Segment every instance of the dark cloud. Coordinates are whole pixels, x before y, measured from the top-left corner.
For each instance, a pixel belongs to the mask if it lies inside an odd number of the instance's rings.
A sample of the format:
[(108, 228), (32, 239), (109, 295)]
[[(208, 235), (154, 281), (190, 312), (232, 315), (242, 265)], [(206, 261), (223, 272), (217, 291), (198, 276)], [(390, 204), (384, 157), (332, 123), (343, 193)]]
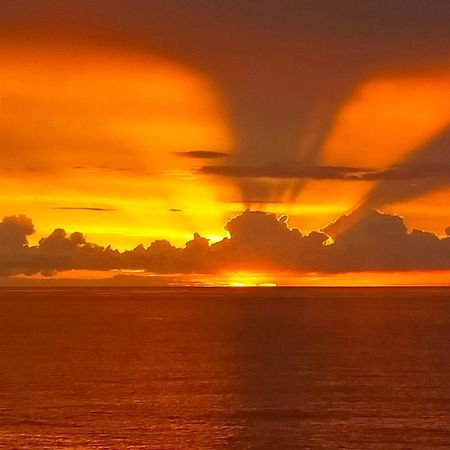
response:
[(34, 226), (31, 219), (22, 214), (17, 216), (12, 216), (4, 217), (3, 221), (0, 224), (0, 250), (4, 250), (10, 248), (21, 248), (27, 244), (27, 237), (35, 232)]
[[(369, 198), (375, 197), (386, 186), (399, 188), (402, 192), (387, 190), (392, 197), (399, 196), (407, 197), (419, 195), (429, 190), (436, 189), (450, 183), (450, 165), (444, 159), (440, 164), (434, 163), (414, 164), (394, 166), (385, 170), (377, 170), (365, 168), (336, 166), (320, 166), (300, 167), (295, 165), (287, 166), (274, 165), (270, 166), (205, 166), (200, 168), (200, 172), (205, 174), (241, 178), (250, 178), (257, 179), (262, 178), (285, 179), (360, 181), (378, 181), (382, 182), (374, 189)], [(376, 206), (382, 206), (387, 203), (383, 203)], [(256, 203), (264, 201), (256, 201)]]
[(29, 256), (30, 251), (28, 244), (27, 237), (35, 232), (32, 220), (23, 215), (18, 216), (13, 216), (5, 217), (0, 224), (0, 275), (12, 275), (20, 273), (27, 273), (30, 265)]
[(93, 211), (97, 211), (101, 212), (108, 211), (117, 211), (117, 209), (113, 208), (92, 207), (55, 207), (51, 209), (60, 210), (76, 210)]
[(167, 211), (172, 212), (176, 212), (174, 213), (183, 212), (183, 210), (175, 208), (171, 208)]
[[(450, 269), (450, 238), (440, 239), (432, 233), (416, 230), (409, 233), (401, 217), (378, 213), (377, 211), (370, 211), (359, 217), (345, 216), (336, 222), (347, 222), (343, 230), (336, 235), (334, 244), (330, 248), (330, 256), (325, 262), (324, 269), (332, 272), (345, 271), (359, 271), (433, 269)], [(331, 235), (332, 231), (329, 226), (327, 230)]]
[(213, 159), (229, 157), (232, 156), (228, 153), (215, 151), (185, 151), (183, 152), (173, 152), (178, 156), (186, 158), (203, 159)]
[(368, 169), (348, 167), (332, 166), (317, 166), (303, 167), (296, 165), (283, 166), (277, 165), (272, 165), (268, 166), (205, 166), (200, 168), (200, 172), (206, 174), (242, 178), (262, 178), (285, 179), (340, 179), (344, 180), (349, 179), (361, 179), (365, 174), (374, 173)]
[[(24, 216), (6, 217), (0, 224), (0, 276), (41, 273), (50, 276), (59, 271), (83, 269), (90, 270), (135, 269), (160, 274), (218, 273), (233, 270), (282, 270), (302, 273), (309, 272), (332, 273), (366, 271), (450, 269), (450, 230), (447, 228), (447, 237), (441, 238), (432, 233), (416, 230), (408, 232), (402, 218), (373, 211), (358, 217), (344, 216), (323, 231), (304, 235), (296, 228), (289, 228), (287, 216), (277, 217), (271, 213), (247, 210), (228, 222), (225, 227), (230, 236), (217, 243), (211, 244), (197, 233), (183, 248), (178, 248), (165, 240), (157, 240), (147, 247), (140, 245), (134, 249), (122, 252), (88, 242), (83, 234), (76, 232), (68, 235), (63, 229), (57, 229), (34, 246), (28, 244), (27, 237), (35, 231), (31, 220)], [(334, 233), (335, 228), (343, 228), (339, 234)], [(330, 243), (329, 235), (334, 237), (334, 242)]]
[[(357, 175), (350, 175), (345, 179), (352, 179), (374, 181), (393, 182), (406, 183), (405, 187), (400, 184), (400, 188), (405, 188), (411, 192), (401, 194), (396, 194), (407, 198), (415, 197), (421, 195), (429, 190), (439, 189), (445, 184), (450, 182), (450, 166), (444, 160), (442, 164), (398, 165), (386, 170), (378, 171), (371, 171)], [(376, 186), (374, 191), (382, 188), (380, 186)], [(396, 193), (391, 194), (395, 197)], [(420, 186), (417, 182), (421, 182)], [(375, 192), (370, 194), (373, 196)]]

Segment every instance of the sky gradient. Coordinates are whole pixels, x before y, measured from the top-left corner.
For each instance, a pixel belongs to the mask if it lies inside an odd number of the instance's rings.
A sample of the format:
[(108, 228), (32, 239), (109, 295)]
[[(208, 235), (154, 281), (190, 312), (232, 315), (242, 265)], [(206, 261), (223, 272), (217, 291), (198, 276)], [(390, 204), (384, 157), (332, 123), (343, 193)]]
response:
[[(0, 19), (0, 217), (16, 217), (2, 222), (0, 232), (9, 237), (11, 222), (21, 236), (14, 250), (3, 244), (3, 275), (54, 274), (73, 269), (92, 271), (143, 270), (147, 273), (218, 275), (235, 271), (308, 274), (396, 272), (399, 280), (413, 271), (430, 272), (450, 270), (450, 251), (448, 242), (450, 179), (450, 10), (446, 1), (257, 1), (156, 0), (148, 1), (0, 1), (2, 12)], [(246, 209), (261, 211), (261, 216), (295, 239), (286, 255), (284, 238), (263, 238), (264, 225), (252, 221), (253, 231), (265, 244), (249, 246), (255, 258), (247, 261), (248, 251), (230, 230), (230, 225), (248, 217)], [(57, 245), (91, 248), (83, 241), (71, 242), (73, 232), (82, 232), (107, 261), (100, 267), (84, 260), (71, 267), (57, 246), (50, 257), (46, 245), (58, 237)], [(123, 260), (127, 250), (152, 248), (164, 239), (188, 254), (165, 267), (141, 258), (140, 262)], [(370, 221), (384, 221), (379, 234)], [(112, 263), (106, 249), (119, 249)], [(202, 244), (208, 262), (195, 253)], [(17, 216), (22, 214), (33, 219), (33, 226)], [(53, 234), (55, 229), (64, 229), (69, 235)], [(257, 257), (260, 247), (271, 255)], [(376, 253), (380, 245), (390, 252)]]

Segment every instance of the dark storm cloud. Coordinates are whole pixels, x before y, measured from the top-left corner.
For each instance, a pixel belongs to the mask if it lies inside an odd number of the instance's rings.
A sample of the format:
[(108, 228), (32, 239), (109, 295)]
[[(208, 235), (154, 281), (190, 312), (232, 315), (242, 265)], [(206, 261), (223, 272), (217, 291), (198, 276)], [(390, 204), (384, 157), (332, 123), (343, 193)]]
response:
[(185, 151), (183, 152), (174, 152), (177, 156), (184, 157), (184, 158), (203, 159), (213, 159), (229, 157), (232, 156), (228, 153), (215, 151)]
[[(82, 269), (89, 270), (136, 269), (158, 274), (204, 273), (218, 273), (231, 270), (282, 270), (302, 273), (309, 272), (332, 273), (366, 271), (450, 269), (450, 236), (440, 238), (432, 233), (416, 230), (408, 232), (402, 218), (372, 211), (355, 220), (350, 216), (344, 216), (337, 221), (347, 223), (343, 231), (335, 235), (331, 226), (324, 232), (312, 232), (305, 236), (297, 228), (289, 229), (287, 216), (277, 218), (274, 214), (247, 210), (228, 222), (225, 227), (230, 236), (217, 243), (209, 244), (208, 240), (196, 233), (191, 241), (187, 242), (184, 248), (178, 248), (165, 240), (157, 240), (147, 247), (140, 245), (132, 250), (122, 252), (88, 242), (83, 234), (77, 232), (69, 234), (62, 229), (55, 229), (49, 236), (42, 238), (36, 246), (29, 246), (26, 238), (35, 231), (31, 220), (24, 216), (6, 217), (0, 224), (0, 276), (41, 273), (50, 276), (60, 271)], [(329, 243), (329, 235), (334, 236), (334, 243)]]

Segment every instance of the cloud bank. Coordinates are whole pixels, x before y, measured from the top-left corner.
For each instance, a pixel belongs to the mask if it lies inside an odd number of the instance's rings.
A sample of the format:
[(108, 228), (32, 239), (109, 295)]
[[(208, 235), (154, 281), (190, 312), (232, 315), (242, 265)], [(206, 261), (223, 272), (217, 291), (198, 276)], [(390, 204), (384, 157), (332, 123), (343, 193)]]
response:
[[(156, 240), (147, 247), (140, 245), (131, 250), (121, 252), (108, 246), (104, 247), (87, 241), (84, 235), (78, 232), (70, 234), (59, 228), (33, 246), (28, 244), (28, 238), (35, 230), (31, 219), (23, 215), (6, 217), (0, 223), (0, 275), (5, 276), (42, 274), (50, 277), (60, 271), (73, 270), (87, 270), (138, 269), (157, 274), (218, 273), (233, 270), (279, 270), (303, 273), (313, 272), (328, 273), (398, 270), (439, 270), (450, 269), (450, 227), (445, 230), (446, 237), (439, 237), (432, 233), (416, 230), (409, 233), (401, 217), (384, 214), (374, 210), (361, 217), (343, 216), (323, 231), (304, 235), (296, 228), (289, 228), (287, 216), (278, 217), (271, 213), (247, 210), (225, 224), (230, 237), (213, 244), (198, 234), (181, 249), (164, 240)], [(335, 236), (334, 229), (345, 229)]]
[[(437, 161), (395, 166), (382, 170), (355, 167), (337, 166), (309, 166), (305, 167), (292, 165), (288, 166), (275, 165), (267, 166), (203, 166), (198, 171), (203, 174), (241, 178), (251, 178), (255, 179), (264, 178), (281, 179), (359, 181), (375, 181), (380, 182), (369, 196), (373, 197), (382, 188), (390, 193), (391, 198), (385, 198), (383, 205), (397, 200), (397, 197), (409, 199), (439, 188), (447, 186), (450, 182), (450, 166), (445, 159), (442, 163)], [(409, 191), (398, 196), (381, 183), (394, 183), (405, 191), (409, 189), (414, 191), (410, 195)], [(450, 144), (446, 149), (450, 149)], [(393, 187), (389, 184), (388, 187)]]

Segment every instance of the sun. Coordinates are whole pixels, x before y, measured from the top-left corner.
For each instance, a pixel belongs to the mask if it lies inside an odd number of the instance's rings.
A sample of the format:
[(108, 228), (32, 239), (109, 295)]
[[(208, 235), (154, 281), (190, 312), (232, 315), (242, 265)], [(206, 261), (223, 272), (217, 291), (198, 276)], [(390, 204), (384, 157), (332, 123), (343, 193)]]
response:
[(237, 271), (223, 274), (216, 282), (220, 285), (232, 287), (273, 287), (277, 285), (274, 279), (277, 275), (272, 274), (248, 271)]

